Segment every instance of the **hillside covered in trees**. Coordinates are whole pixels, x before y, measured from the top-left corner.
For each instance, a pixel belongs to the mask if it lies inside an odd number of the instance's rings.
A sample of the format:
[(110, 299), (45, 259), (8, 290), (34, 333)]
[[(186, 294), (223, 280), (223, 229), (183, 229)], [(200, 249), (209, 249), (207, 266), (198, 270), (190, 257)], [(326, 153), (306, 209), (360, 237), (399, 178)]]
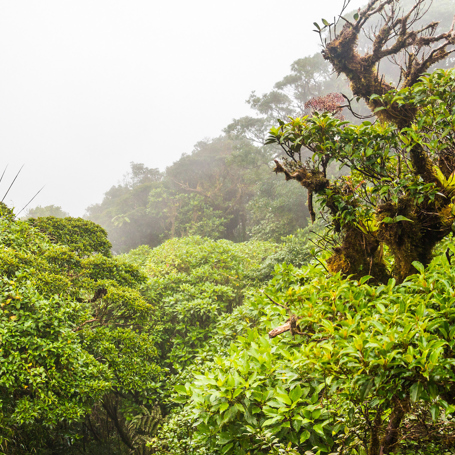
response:
[(443, 455), (455, 453), (455, 175), (455, 93), (453, 1), (443, 1), (427, 10), (425, 1), (372, 0), (361, 10), (314, 23), (324, 52), (295, 61), (289, 74), (265, 95), (252, 94), (248, 101), (258, 116), (235, 119), (218, 138), (203, 141), (163, 172), (134, 162), (122, 182), (109, 189), (102, 202), (87, 208), (87, 219), (69, 217), (59, 206), (31, 208), (21, 220), (5, 205), (0, 203), (0, 453), (7, 455), (32, 454), (289, 455)]
[[(131, 168), (122, 181), (106, 192), (104, 200), (87, 208), (86, 217), (107, 229), (115, 252), (120, 253), (144, 244), (154, 247), (169, 238), (195, 234), (217, 239), (222, 238), (238, 242), (255, 239), (279, 241), (282, 236), (289, 235), (306, 226), (309, 216), (306, 193), (296, 185), (289, 185), (272, 175), (273, 159), (282, 156), (283, 149), (266, 144), (269, 129), (276, 124), (277, 117), (286, 121), (288, 116), (299, 117), (309, 114), (315, 110), (330, 108), (330, 104), (318, 106), (312, 100), (333, 93), (347, 95), (357, 117), (345, 108), (341, 114), (354, 124), (361, 124), (363, 115), (367, 119), (371, 112), (363, 101), (357, 102), (350, 89), (349, 82), (344, 74), (337, 75), (330, 63), (318, 53), (293, 62), (289, 75), (276, 83), (270, 92), (259, 95), (253, 92), (247, 102), (256, 115), (235, 119), (226, 127), (222, 136), (197, 143), (191, 153), (183, 154), (179, 160), (162, 172), (139, 163), (131, 163)], [(417, 23), (440, 21), (439, 30), (449, 30), (453, 15), (453, 0), (436, 1)], [(381, 59), (381, 72), (387, 80), (399, 81), (399, 66), (389, 59)], [(432, 68), (454, 66), (450, 55), (435, 64)], [(370, 44), (366, 34), (360, 33), (359, 49), (366, 49)], [(414, 0), (401, 0), (400, 5), (407, 9), (413, 6)], [(329, 172), (337, 175), (343, 171), (333, 164)], [(339, 104), (346, 106), (348, 102), (342, 98)]]

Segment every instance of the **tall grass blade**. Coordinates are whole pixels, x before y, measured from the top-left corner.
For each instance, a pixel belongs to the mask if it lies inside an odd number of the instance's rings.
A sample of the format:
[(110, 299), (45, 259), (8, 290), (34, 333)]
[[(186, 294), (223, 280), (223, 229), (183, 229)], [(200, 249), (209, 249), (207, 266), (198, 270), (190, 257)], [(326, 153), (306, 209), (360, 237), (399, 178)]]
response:
[(3, 197), (4, 198), (0, 201), (3, 202), (9, 192), (16, 180), (21, 171), (24, 166), (23, 164), (22, 166), (17, 173), (9, 187), (7, 191)]
[(28, 206), (36, 197), (44, 188), (46, 186), (43, 186), (32, 198), (18, 213), (16, 216), (19, 216), (20, 213), (28, 207)]

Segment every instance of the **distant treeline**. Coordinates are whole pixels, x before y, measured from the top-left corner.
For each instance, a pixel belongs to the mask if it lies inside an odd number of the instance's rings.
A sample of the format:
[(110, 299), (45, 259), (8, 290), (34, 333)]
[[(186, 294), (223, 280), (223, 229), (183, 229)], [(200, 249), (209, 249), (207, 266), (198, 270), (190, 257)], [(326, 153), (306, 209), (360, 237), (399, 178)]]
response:
[[(198, 142), (190, 154), (183, 153), (181, 158), (163, 172), (140, 163), (132, 163), (122, 182), (111, 187), (105, 194), (103, 201), (87, 207), (85, 217), (103, 226), (107, 231), (115, 253), (124, 253), (143, 244), (154, 247), (171, 238), (195, 235), (216, 239), (225, 239), (238, 242), (250, 239), (276, 241), (305, 227), (309, 216), (306, 190), (293, 181), (290, 185), (273, 174), (273, 159), (281, 156), (284, 152), (278, 147), (264, 145), (270, 127), (275, 124), (277, 118), (297, 117), (309, 114), (315, 109), (312, 100), (330, 93), (343, 93), (349, 98), (351, 94), (347, 80), (334, 74), (330, 64), (317, 54), (296, 60), (291, 66), (291, 72), (275, 84), (270, 92), (260, 95), (253, 92), (247, 101), (256, 115), (234, 119), (217, 138)], [(453, 0), (440, 0), (426, 14), (426, 20), (441, 21), (439, 28), (444, 31), (450, 27), (453, 7)], [(50, 206), (30, 209), (26, 217), (69, 216), (59, 207)], [(387, 80), (398, 80), (400, 76), (399, 62), (386, 61), (381, 63), (381, 69)], [(371, 113), (365, 105), (353, 99), (351, 105), (356, 113), (367, 116)], [(351, 122), (360, 123), (361, 119), (354, 117), (347, 108), (342, 113)], [(449, 57), (438, 64), (437, 67), (453, 67), (453, 58)], [(367, 48), (370, 43), (365, 35), (360, 40), (360, 47)], [(401, 2), (405, 8), (413, 5), (413, 0)], [(340, 171), (333, 167), (332, 173)]]
[[(102, 202), (87, 208), (86, 217), (107, 229), (115, 253), (122, 253), (143, 244), (154, 247), (170, 238), (195, 235), (217, 239), (226, 239), (238, 242), (250, 239), (278, 241), (284, 236), (294, 234), (297, 230), (306, 226), (309, 215), (306, 190), (293, 181), (289, 184), (272, 174), (273, 160), (284, 153), (279, 147), (264, 146), (268, 131), (278, 118), (297, 117), (309, 114), (315, 109), (310, 100), (332, 93), (344, 93), (348, 98), (352, 96), (346, 79), (335, 74), (328, 62), (318, 53), (296, 60), (291, 66), (291, 72), (275, 84), (270, 92), (260, 95), (253, 92), (247, 102), (257, 114), (232, 120), (219, 138), (198, 142), (190, 154), (183, 154), (179, 160), (162, 172), (139, 163), (133, 163), (123, 182), (107, 191)], [(429, 9), (424, 20), (440, 21), (439, 30), (450, 29), (454, 5), (452, 0), (440, 0)], [(400, 62), (384, 61), (380, 65), (386, 79), (398, 81), (400, 77)], [(365, 105), (352, 99), (352, 107), (356, 113), (367, 116), (371, 113)], [(350, 122), (361, 123), (361, 119), (354, 117), (347, 108), (342, 113)], [(436, 67), (453, 67), (453, 58), (449, 56)], [(360, 47), (366, 48), (371, 44), (366, 36), (361, 37)], [(402, 1), (404, 9), (414, 4), (413, 0)], [(333, 167), (332, 173), (340, 171)]]
[(244, 241), (250, 239), (279, 241), (281, 237), (291, 234), (306, 226), (309, 214), (306, 205), (306, 192), (297, 184), (288, 184), (271, 173), (274, 158), (281, 155), (281, 149), (263, 146), (267, 132), (277, 117), (303, 115), (309, 112), (306, 102), (313, 97), (347, 88), (343, 81), (335, 78), (326, 62), (318, 55), (300, 59), (292, 64), (292, 73), (276, 84), (272, 91), (261, 96), (252, 94), (247, 103), (257, 112), (257, 117), (245, 117), (235, 120), (226, 127), (222, 136), (197, 143), (191, 154), (185, 154), (164, 172), (148, 168), (143, 164), (131, 163), (131, 168), (124, 181), (107, 191), (102, 203), (89, 206), (85, 217), (103, 226), (107, 230), (115, 252), (122, 253), (143, 244), (155, 246), (170, 238), (192, 235), (236, 241)]

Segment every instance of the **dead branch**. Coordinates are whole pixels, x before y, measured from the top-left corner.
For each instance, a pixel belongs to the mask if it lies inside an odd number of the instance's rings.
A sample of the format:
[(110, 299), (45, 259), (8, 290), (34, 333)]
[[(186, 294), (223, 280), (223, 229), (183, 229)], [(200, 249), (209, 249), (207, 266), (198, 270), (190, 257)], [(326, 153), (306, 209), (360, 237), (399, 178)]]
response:
[(288, 310), (290, 309), (286, 306), (279, 303), (275, 301), (268, 295), (264, 292), (262, 293), (273, 303), (278, 306), (287, 310)]
[(279, 335), (288, 331), (290, 331), (291, 327), (291, 323), (290, 322), (286, 322), (286, 323), (270, 331), (268, 335), (269, 335), (269, 338), (273, 338)]
[(269, 332), (269, 338), (273, 338), (285, 332), (290, 331), (292, 336), (295, 336), (295, 334), (302, 335), (307, 335), (299, 330), (299, 320), (302, 318), (298, 318), (295, 314), (291, 314), (290, 317), (286, 323), (274, 329)]

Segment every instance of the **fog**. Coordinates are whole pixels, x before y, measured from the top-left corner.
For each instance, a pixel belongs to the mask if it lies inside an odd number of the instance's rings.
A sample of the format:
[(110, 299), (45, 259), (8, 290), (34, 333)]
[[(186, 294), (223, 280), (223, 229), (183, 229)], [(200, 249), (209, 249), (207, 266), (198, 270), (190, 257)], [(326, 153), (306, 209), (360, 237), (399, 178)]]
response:
[[(322, 18), (331, 19), (341, 8), (342, 0), (315, 2), (304, 0), (254, 0), (219, 2), (205, 0), (162, 2), (140, 0), (16, 1), (1, 0), (0, 5), (0, 143), (3, 158), (0, 171), (9, 165), (0, 189), (2, 198), (19, 167), (25, 166), (4, 202), (19, 211), (41, 187), (46, 186), (30, 206), (56, 204), (75, 216), (81, 216), (88, 205), (100, 201), (105, 192), (123, 176), (132, 161), (163, 169), (185, 153), (190, 153), (195, 143), (204, 138), (218, 136), (231, 119), (251, 113), (245, 101), (253, 89), (260, 93), (270, 90), (275, 82), (288, 73), (290, 64), (296, 59), (316, 52), (321, 48), (312, 23)], [(350, 10), (364, 3), (356, 0), (351, 3)]]

